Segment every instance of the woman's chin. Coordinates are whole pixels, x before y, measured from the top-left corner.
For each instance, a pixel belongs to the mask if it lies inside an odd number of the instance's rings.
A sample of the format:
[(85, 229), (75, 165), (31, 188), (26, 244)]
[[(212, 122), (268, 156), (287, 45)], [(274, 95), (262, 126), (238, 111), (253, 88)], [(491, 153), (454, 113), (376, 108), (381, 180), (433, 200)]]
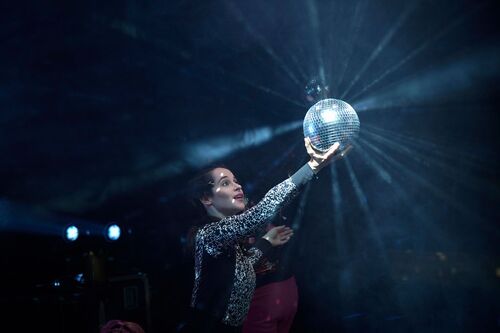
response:
[(241, 207), (236, 207), (235, 209), (235, 213), (233, 214), (238, 214), (242, 213), (245, 209), (245, 207), (243, 206)]

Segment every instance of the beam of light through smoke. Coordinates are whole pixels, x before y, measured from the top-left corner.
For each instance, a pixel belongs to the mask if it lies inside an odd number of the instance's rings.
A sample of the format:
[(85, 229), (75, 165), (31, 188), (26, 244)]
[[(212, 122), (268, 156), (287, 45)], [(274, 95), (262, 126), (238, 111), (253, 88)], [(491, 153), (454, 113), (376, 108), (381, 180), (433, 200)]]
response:
[(479, 214), (468, 209), (467, 205), (463, 205), (461, 202), (457, 202), (454, 198), (445, 191), (437, 187), (424, 177), (416, 172), (411, 170), (406, 166), (393, 158), (388, 154), (381, 151), (380, 149), (370, 142), (360, 137), (358, 141), (366, 147), (378, 154), (380, 156), (390, 165), (395, 169), (406, 174), (408, 178), (426, 188), (431, 194), (440, 199), (468, 218), (474, 221), (474, 220), (483, 219)]
[[(295, 232), (299, 231), (303, 221), (303, 217), (305, 212), (305, 207), (307, 203), (309, 197), (311, 182), (308, 182), (305, 186), (301, 195), (299, 204), (298, 205), (292, 221), (290, 226)], [(283, 266), (287, 267), (289, 262), (296, 259), (289, 256), (285, 256), (282, 258), (283, 262)], [(300, 251), (302, 251), (303, 247), (299, 247)]]
[[(145, 42), (153, 44), (161, 50), (170, 53), (174, 53), (185, 59), (191, 59), (192, 55), (187, 50), (175, 45), (170, 40), (167, 44), (162, 36), (154, 36), (149, 33), (144, 32), (144, 29), (137, 25), (129, 28), (122, 28), (128, 26), (128, 23), (118, 21), (105, 17), (97, 17), (95, 18), (100, 24), (111, 25), (113, 29), (117, 29), (123, 33), (135, 39), (139, 39)], [(254, 83), (245, 78), (234, 75), (229, 73), (225, 70), (213, 64), (207, 65), (202, 64), (207, 61), (205, 60), (196, 62), (195, 66), (199, 68), (203, 68), (207, 70), (215, 69), (222, 75), (229, 78), (274, 96), (298, 106), (305, 107), (306, 105), (280, 93), (268, 87)], [(211, 85), (213, 85), (213, 80), (209, 81), (205, 76), (196, 74), (184, 68), (183, 72), (185, 73), (189, 72), (189, 75), (195, 76), (199, 79), (206, 81)], [(178, 64), (172, 61), (168, 62), (163, 56), (160, 60), (173, 69), (178, 70)], [(235, 93), (235, 89), (231, 89), (231, 96), (237, 96), (243, 100), (251, 101), (245, 96)], [(220, 85), (216, 85), (217, 88), (223, 91), (229, 91), (229, 88), (225, 88)], [(132, 30), (134, 31), (133, 35), (128, 34)]]
[(332, 163), (330, 167), (331, 171), (332, 198), (333, 204), (334, 214), (333, 219), (335, 226), (335, 241), (338, 255), (344, 259), (349, 257), (349, 253), (347, 249), (347, 245), (343, 237), (344, 229), (344, 219), (342, 213), (343, 208), (342, 205), (342, 195), (339, 183), (339, 180), (336, 163)]
[[(416, 149), (423, 150), (428, 154), (440, 159), (460, 159), (463, 164), (477, 169), (481, 171), (485, 171), (491, 173), (495, 171), (490, 168), (489, 162), (482, 160), (480, 156), (475, 155), (467, 151), (457, 149), (452, 147), (440, 145), (432, 141), (426, 140), (422, 138), (411, 135), (389, 130), (365, 123), (363, 128), (391, 139), (392, 140), (401, 144), (412, 147)], [(486, 156), (490, 159), (494, 159), (494, 152), (493, 154)]]
[(355, 6), (353, 17), (349, 21), (350, 26), (348, 31), (351, 31), (351, 42), (346, 44), (345, 49), (345, 58), (341, 63), (340, 72), (335, 81), (335, 85), (332, 89), (332, 93), (340, 94), (340, 87), (344, 80), (347, 69), (349, 67), (350, 59), (353, 58), (354, 45), (355, 45), (360, 34), (361, 29), (362, 25), (365, 21), (366, 7), (369, 1), (356, 1), (354, 6)]
[(300, 75), (303, 82), (307, 82), (307, 81), (310, 76), (304, 71), (303, 67), (303, 63), (301, 63), (297, 57), (296, 53), (289, 50), (288, 49), (288, 53), (295, 67)]
[(348, 157), (346, 156), (344, 159), (347, 168), (351, 183), (355, 192), (357, 198), (360, 206), (363, 212), (367, 222), (369, 230), (376, 245), (381, 254), (384, 261), (386, 260), (385, 247), (379, 232), (372, 217), (366, 196), (358, 180), (352, 167)]
[(369, 157), (366, 150), (361, 146), (357, 145), (356, 146), (356, 152), (359, 153), (366, 163), (374, 169), (380, 178), (384, 180), (388, 184), (392, 183), (392, 178), (389, 172), (379, 163), (375, 160)]
[[(422, 251), (424, 250), (424, 243), (416, 240), (428, 239), (432, 240), (434, 245), (448, 248), (451, 243), (449, 237), (445, 236), (445, 233), (443, 229), (440, 225), (429, 223), (429, 216), (425, 208), (415, 204), (415, 200), (409, 196), (408, 192), (404, 187), (401, 181), (396, 179), (398, 177), (391, 177), (392, 180), (390, 186), (384, 190), (392, 193), (393, 197), (398, 199), (398, 203), (402, 203), (410, 213), (409, 216), (413, 216), (418, 227), (416, 230), (420, 230), (418, 237), (411, 237), (412, 241), (413, 250)], [(361, 148), (365, 153), (364, 158), (370, 159), (370, 160), (383, 159), (382, 151), (377, 152), (363, 148), (363, 143), (356, 146), (357, 151)], [(401, 175), (400, 179), (406, 179), (404, 170), (398, 170)], [(405, 230), (410, 227), (402, 221), (401, 227)]]
[[(463, 160), (456, 155), (449, 163), (444, 163), (442, 159), (434, 158), (427, 152), (421, 152), (421, 150), (409, 148), (409, 146), (398, 142), (391, 136), (387, 137), (370, 131), (369, 129), (365, 129), (364, 134), (369, 136), (372, 142), (377, 142), (398, 152), (405, 155), (424, 167), (431, 168), (435, 171), (439, 171), (444, 177), (454, 180), (456, 183), (477, 193), (481, 193), (490, 191), (495, 196), (500, 196), (500, 191), (489, 182), (477, 176), (473, 173), (464, 173), (461, 169), (457, 167), (457, 161)], [(462, 165), (459, 161), (458, 165)]]
[(377, 58), (390, 42), (394, 36), (399, 30), (406, 21), (410, 14), (414, 12), (417, 7), (418, 2), (416, 1), (407, 5), (407, 6), (399, 16), (394, 24), (388, 32), (384, 36), (375, 49), (373, 50), (368, 59), (358, 72), (345, 90), (340, 96), (340, 99), (343, 99), (350, 91), (373, 62)]
[(77, 211), (89, 209), (97, 206), (112, 196), (162, 180), (174, 177), (181, 174), (187, 170), (198, 169), (229, 155), (248, 148), (258, 146), (268, 142), (274, 138), (294, 130), (302, 126), (302, 120), (290, 122), (273, 128), (267, 126), (245, 131), (234, 135), (230, 135), (208, 138), (192, 143), (186, 145), (181, 148), (182, 155), (177, 158), (173, 161), (162, 164), (157, 167), (149, 168), (131, 177), (114, 178), (109, 180), (107, 184), (102, 184), (99, 189), (97, 196), (93, 190), (89, 190), (82, 192), (77, 192), (73, 195), (67, 195), (57, 198), (45, 203), (46, 206), (63, 210), (70, 206), (72, 211)]
[(471, 18), (481, 10), (485, 8), (485, 4), (481, 4), (475, 8), (472, 12), (468, 12), (463, 15), (456, 18), (439, 31), (438, 33), (434, 35), (419, 46), (415, 48), (405, 57), (399, 62), (385, 71), (381, 75), (371, 82), (365, 86), (359, 91), (348, 99), (354, 100), (374, 86), (376, 85), (386, 77), (394, 72), (428, 48), (429, 46), (438, 41), (449, 33), (454, 29), (464, 23), (466, 20)]
[(307, 8), (311, 30), (311, 34), (314, 44), (313, 48), (315, 52), (315, 56), (318, 62), (318, 72), (321, 82), (324, 86), (326, 83), (325, 70), (325, 66), (323, 56), (323, 50), (320, 39), (321, 34), (320, 31), (320, 26), (318, 10), (316, 4), (314, 0), (307, 0)]
[[(206, 65), (199, 63), (196, 67), (209, 71), (216, 70), (218, 74), (222, 76), (230, 79), (241, 84), (243, 84), (258, 90), (262, 91), (267, 94), (274, 96), (285, 101), (289, 102), (294, 105), (302, 107), (306, 107), (307, 106), (303, 103), (284, 95), (281, 93), (270, 88), (269, 87), (257, 84), (243, 77), (235, 75), (220, 67), (212, 64), (210, 65)], [(233, 95), (237, 96), (243, 100), (247, 101), (251, 104), (256, 102), (247, 97), (240, 94), (235, 94), (233, 88), (225, 88), (218, 85), (214, 86), (221, 90), (229, 92)], [(184, 71), (189, 72), (189, 76), (190, 75), (207, 82), (208, 84), (213, 85), (213, 81), (208, 79), (203, 75), (201, 75), (195, 71)]]
[(465, 58), (437, 69), (432, 70), (401, 81), (388, 87), (374, 95), (351, 103), (358, 113), (374, 109), (392, 108), (413, 105), (419, 105), (429, 103), (435, 103), (455, 95), (459, 96), (478, 83), (494, 80), (500, 73), (500, 67), (496, 58), (490, 55), (499, 53), (500, 48), (496, 47), (483, 50)]
[(190, 167), (202, 167), (237, 151), (252, 147), (261, 145), (271, 140), (277, 135), (281, 135), (302, 126), (302, 121), (297, 121), (280, 126), (274, 129), (270, 127), (263, 127), (245, 131), (235, 135), (222, 136), (209, 139), (205, 139), (196, 143), (190, 144), (185, 147), (183, 159)]
[(229, 1), (226, 3), (232, 12), (239, 23), (241, 23), (249, 34), (258, 41), (266, 52), (276, 63), (284, 72), (288, 74), (289, 78), (296, 84), (301, 87), (301, 83), (293, 72), (275, 52), (263, 36), (258, 33), (249, 23), (245, 18), (243, 14), (239, 8), (231, 2)]

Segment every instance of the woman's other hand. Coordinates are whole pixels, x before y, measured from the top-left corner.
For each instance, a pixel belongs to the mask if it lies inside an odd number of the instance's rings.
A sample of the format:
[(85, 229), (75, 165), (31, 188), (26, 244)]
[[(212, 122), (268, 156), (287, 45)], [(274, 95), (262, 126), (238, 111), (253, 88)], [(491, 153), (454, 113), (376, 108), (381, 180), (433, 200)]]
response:
[(352, 145), (347, 146), (342, 152), (338, 153), (339, 144), (338, 142), (333, 145), (330, 149), (325, 152), (320, 151), (314, 148), (309, 137), (304, 137), (305, 145), (307, 152), (311, 158), (308, 163), (314, 173), (318, 173), (320, 170), (331, 162), (335, 160), (343, 158), (352, 148)]
[(271, 228), (271, 229), (262, 237), (271, 243), (273, 247), (282, 245), (288, 242), (293, 235), (293, 230), (290, 228), (286, 226), (282, 225), (283, 226), (279, 226)]

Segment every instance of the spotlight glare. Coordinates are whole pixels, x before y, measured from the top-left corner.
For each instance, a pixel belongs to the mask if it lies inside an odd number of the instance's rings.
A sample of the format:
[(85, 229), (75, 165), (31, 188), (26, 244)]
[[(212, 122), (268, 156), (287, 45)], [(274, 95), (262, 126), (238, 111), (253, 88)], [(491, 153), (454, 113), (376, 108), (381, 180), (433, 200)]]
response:
[(69, 226), (68, 226), (65, 231), (65, 239), (72, 242), (77, 240), (79, 236), (79, 231), (77, 227), (73, 225)]
[(119, 239), (121, 234), (121, 230), (119, 226), (115, 224), (108, 226), (107, 231), (107, 238), (112, 241), (115, 241)]
[[(321, 115), (321, 116), (325, 122), (330, 123), (332, 123), (338, 121), (338, 116), (336, 113), (332, 112), (327, 112), (330, 110), (322, 110)], [(333, 108), (337, 108), (336, 106)]]

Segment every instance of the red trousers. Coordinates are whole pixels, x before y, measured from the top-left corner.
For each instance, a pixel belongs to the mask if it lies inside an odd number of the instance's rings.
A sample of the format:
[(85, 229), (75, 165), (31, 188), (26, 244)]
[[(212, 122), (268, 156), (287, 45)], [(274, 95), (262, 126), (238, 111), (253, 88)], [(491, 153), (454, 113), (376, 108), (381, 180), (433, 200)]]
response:
[(265, 285), (256, 289), (250, 307), (249, 312), (243, 327), (243, 333), (288, 333), (291, 327), (297, 310), (298, 300), (298, 293), (295, 278), (292, 277), (286, 280)]

